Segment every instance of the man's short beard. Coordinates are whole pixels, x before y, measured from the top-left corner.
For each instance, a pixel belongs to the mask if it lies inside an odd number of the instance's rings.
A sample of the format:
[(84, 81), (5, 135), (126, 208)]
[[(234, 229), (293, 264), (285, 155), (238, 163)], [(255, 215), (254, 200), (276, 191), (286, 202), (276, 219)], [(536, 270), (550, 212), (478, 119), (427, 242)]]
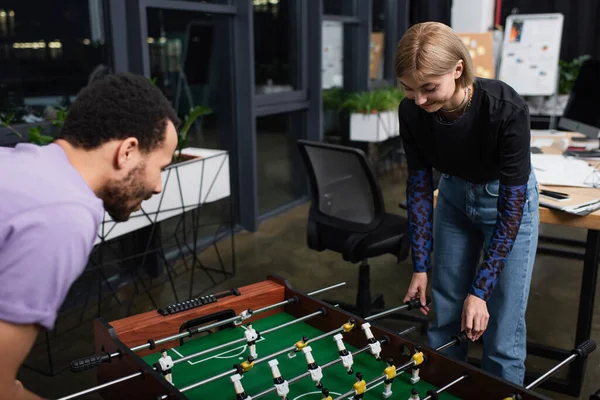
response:
[(134, 210), (132, 207), (138, 206), (136, 202), (133, 206), (131, 202), (136, 200), (141, 201), (152, 195), (144, 186), (144, 177), (145, 163), (142, 162), (132, 170), (131, 170), (127, 176), (120, 180), (109, 182), (102, 190), (100, 197), (104, 202), (104, 207), (106, 211), (115, 222), (123, 222), (127, 221)]

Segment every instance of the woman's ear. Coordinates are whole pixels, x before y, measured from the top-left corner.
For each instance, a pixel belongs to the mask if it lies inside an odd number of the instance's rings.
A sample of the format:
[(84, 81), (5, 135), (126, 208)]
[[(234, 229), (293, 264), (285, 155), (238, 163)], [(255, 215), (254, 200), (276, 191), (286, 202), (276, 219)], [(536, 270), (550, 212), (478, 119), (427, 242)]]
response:
[(464, 62), (461, 58), (457, 63), (454, 72), (454, 78), (455, 80), (459, 78), (462, 74), (464, 67)]

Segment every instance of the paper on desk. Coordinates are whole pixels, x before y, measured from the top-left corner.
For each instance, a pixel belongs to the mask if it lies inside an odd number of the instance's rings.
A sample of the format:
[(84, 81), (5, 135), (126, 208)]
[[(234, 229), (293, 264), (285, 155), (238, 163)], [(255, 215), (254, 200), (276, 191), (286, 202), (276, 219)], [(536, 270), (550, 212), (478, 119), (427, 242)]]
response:
[(530, 132), (532, 137), (539, 136), (558, 135), (563, 135), (566, 133), (564, 132), (552, 129), (547, 130), (535, 129), (531, 129)]
[(593, 187), (590, 178), (595, 172), (595, 168), (591, 166), (585, 161), (571, 157), (566, 157), (562, 155), (548, 154), (532, 154), (531, 158), (533, 166), (537, 179), (540, 184), (553, 185), (583, 187)]
[(534, 139), (531, 144), (532, 147), (537, 147), (541, 148), (542, 147), (551, 147), (554, 143), (555, 139), (547, 138), (537, 138), (539, 139)]

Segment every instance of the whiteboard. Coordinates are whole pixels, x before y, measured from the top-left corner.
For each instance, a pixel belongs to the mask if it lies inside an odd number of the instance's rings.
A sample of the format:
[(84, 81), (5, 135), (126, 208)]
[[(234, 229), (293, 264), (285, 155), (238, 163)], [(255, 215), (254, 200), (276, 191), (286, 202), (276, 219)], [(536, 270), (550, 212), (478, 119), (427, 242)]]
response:
[(564, 16), (558, 12), (551, 14), (515, 14), (507, 17), (502, 52), (499, 79), (510, 85), (521, 95), (539, 96), (546, 95), (552, 95), (557, 91), (558, 77), (558, 69)]
[(343, 86), (343, 38), (344, 28), (343, 23), (338, 21), (324, 20), (322, 23), (322, 89), (326, 89)]

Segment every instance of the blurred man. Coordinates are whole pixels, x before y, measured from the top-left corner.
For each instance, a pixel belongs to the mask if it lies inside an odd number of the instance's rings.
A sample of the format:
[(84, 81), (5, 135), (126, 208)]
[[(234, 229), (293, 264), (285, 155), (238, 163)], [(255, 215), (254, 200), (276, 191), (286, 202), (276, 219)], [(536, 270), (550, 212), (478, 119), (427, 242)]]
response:
[(86, 265), (105, 211), (117, 222), (126, 221), (132, 212), (140, 209), (142, 202), (162, 190), (161, 171), (170, 164), (178, 142), (176, 128), (179, 123), (178, 117), (163, 94), (144, 77), (131, 74), (118, 74), (103, 77), (82, 90), (68, 111), (68, 115), (58, 138), (47, 146), (20, 144), (14, 148), (0, 148), (0, 344), (0, 352), (3, 356), (3, 366), (0, 370), (0, 398), (21, 399), (35, 399), (39, 398), (16, 382), (17, 371), (32, 347), (40, 329), (53, 330), (58, 312), (72, 284), (80, 275)]

